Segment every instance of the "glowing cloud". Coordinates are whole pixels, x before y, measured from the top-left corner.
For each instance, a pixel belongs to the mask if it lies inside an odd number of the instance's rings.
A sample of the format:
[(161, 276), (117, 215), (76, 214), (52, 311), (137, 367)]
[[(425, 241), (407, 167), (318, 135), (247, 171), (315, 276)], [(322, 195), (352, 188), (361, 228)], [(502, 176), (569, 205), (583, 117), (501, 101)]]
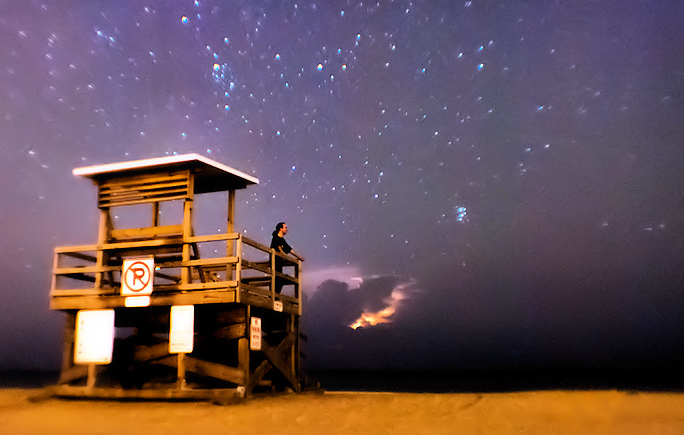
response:
[(391, 297), (384, 300), (389, 305), (378, 312), (365, 312), (353, 323), (349, 325), (352, 329), (356, 329), (362, 327), (374, 326), (380, 323), (391, 323), (391, 317), (395, 312), (401, 301), (405, 296), (402, 291), (395, 289), (392, 293)]
[(365, 327), (374, 326), (381, 323), (391, 323), (393, 314), (394, 314), (401, 303), (401, 301), (407, 298), (407, 287), (413, 286), (416, 280), (412, 280), (407, 283), (399, 284), (394, 288), (389, 298), (384, 299), (383, 302), (388, 306), (376, 312), (365, 311), (357, 320), (348, 326), (354, 329), (361, 327)]

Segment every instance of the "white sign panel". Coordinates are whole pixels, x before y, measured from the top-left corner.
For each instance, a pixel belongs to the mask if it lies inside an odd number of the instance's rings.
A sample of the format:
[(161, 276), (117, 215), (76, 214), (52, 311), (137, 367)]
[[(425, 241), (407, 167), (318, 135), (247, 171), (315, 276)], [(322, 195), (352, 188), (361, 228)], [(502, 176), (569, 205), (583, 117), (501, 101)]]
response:
[(124, 298), (124, 307), (144, 307), (149, 306), (151, 301), (150, 296), (130, 296)]
[(107, 364), (111, 362), (113, 349), (115, 327), (114, 320), (115, 313), (114, 310), (82, 310), (77, 312), (76, 321), (74, 362), (77, 364)]
[(274, 300), (273, 303), (273, 307), (274, 311), (281, 312), (283, 311), (283, 305), (282, 301), (276, 300)]
[(250, 350), (261, 350), (262, 331), (261, 330), (261, 319), (256, 317), (252, 317), (250, 327)]
[(193, 351), (194, 337), (194, 305), (171, 306), (170, 323), (169, 348), (169, 353), (189, 353)]
[(151, 294), (153, 289), (154, 267), (154, 260), (151, 256), (150, 258), (132, 259), (124, 260), (121, 281), (121, 294), (125, 296), (138, 296)]

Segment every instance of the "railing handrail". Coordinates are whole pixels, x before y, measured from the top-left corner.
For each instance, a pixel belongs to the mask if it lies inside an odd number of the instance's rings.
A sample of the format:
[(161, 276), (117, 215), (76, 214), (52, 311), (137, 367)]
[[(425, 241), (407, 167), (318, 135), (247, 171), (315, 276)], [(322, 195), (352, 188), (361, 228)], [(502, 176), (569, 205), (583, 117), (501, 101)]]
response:
[[(225, 241), (228, 245), (228, 256), (197, 258), (184, 261), (166, 257), (166, 261), (155, 262), (161, 269), (188, 268), (191, 272), (195, 267), (202, 277), (202, 282), (191, 283), (183, 285), (176, 283), (157, 283), (155, 287), (183, 290), (208, 290), (220, 288), (252, 287), (248, 282), (242, 283), (243, 270), (251, 270), (257, 272), (256, 276), (249, 275), (245, 278), (261, 278), (270, 281), (268, 287), (262, 287), (266, 296), (274, 302), (279, 298), (286, 301), (299, 304), (301, 315), (301, 261), (293, 256), (279, 252), (237, 232), (186, 237), (180, 240), (176, 237), (157, 237), (140, 240), (111, 240), (107, 243), (100, 244), (64, 246), (54, 248), (55, 260), (53, 267), (53, 281), (59, 276), (80, 280), (93, 280), (84, 274), (102, 274), (116, 271), (121, 267), (112, 263), (100, 264), (103, 252), (114, 252), (118, 251), (145, 252), (151, 249), (169, 247), (180, 250), (184, 245), (194, 245), (197, 251), (196, 244)], [(84, 295), (98, 295), (98, 288), (85, 289), (81, 291), (76, 289), (58, 289), (54, 283), (51, 290), (51, 296)], [(295, 286), (295, 297), (276, 294), (273, 287), (276, 279), (282, 279)], [(267, 255), (268, 261), (249, 261), (244, 258), (243, 243)], [(285, 267), (296, 267), (292, 275), (276, 271), (273, 263), (278, 257), (286, 261)], [(61, 255), (82, 260), (82, 265), (60, 266), (58, 259)], [(204, 281), (208, 276), (226, 266), (226, 278), (216, 282)], [(102, 295), (113, 295), (110, 286), (99, 289)], [(171, 275), (163, 275), (158, 272), (160, 279), (171, 279)], [(239, 290), (236, 295), (236, 302), (240, 301)], [(235, 274), (235, 280), (230, 273), (231, 267)], [(116, 258), (115, 264), (121, 261), (121, 257)], [(235, 246), (230, 248), (234, 240)], [(83, 252), (94, 253), (89, 255)]]
[(260, 250), (266, 253), (272, 253), (279, 257), (292, 262), (293, 263), (297, 264), (299, 260), (295, 257), (288, 254), (283, 254), (279, 252), (272, 248), (268, 247), (253, 240), (245, 236), (241, 236), (244, 243), (255, 248)]

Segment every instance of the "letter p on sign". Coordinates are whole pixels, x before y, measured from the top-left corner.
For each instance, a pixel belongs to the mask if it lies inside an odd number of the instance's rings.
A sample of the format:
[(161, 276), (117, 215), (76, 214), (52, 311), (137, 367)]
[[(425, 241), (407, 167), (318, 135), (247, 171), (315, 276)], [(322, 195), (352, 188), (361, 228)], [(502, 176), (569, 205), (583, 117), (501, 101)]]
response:
[(151, 294), (153, 289), (154, 273), (154, 258), (143, 258), (141, 259), (134, 259), (124, 260), (121, 281), (121, 294), (124, 296), (138, 296)]

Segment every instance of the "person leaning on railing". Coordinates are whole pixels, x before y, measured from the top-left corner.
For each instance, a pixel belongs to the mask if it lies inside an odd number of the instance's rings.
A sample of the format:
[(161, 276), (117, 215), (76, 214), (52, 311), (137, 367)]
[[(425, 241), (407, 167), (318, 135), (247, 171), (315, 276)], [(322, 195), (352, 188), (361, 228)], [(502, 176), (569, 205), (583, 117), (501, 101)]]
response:
[[(304, 258), (297, 254), (285, 240), (284, 237), (287, 233), (287, 225), (283, 222), (279, 222), (272, 234), (271, 248), (284, 255), (290, 254), (292, 255), (301, 261), (304, 261)], [(281, 273), (282, 273), (284, 260), (280, 257), (276, 255), (275, 262), (275, 271)], [(280, 293), (284, 284), (283, 279), (276, 278), (276, 285), (275, 292)]]

